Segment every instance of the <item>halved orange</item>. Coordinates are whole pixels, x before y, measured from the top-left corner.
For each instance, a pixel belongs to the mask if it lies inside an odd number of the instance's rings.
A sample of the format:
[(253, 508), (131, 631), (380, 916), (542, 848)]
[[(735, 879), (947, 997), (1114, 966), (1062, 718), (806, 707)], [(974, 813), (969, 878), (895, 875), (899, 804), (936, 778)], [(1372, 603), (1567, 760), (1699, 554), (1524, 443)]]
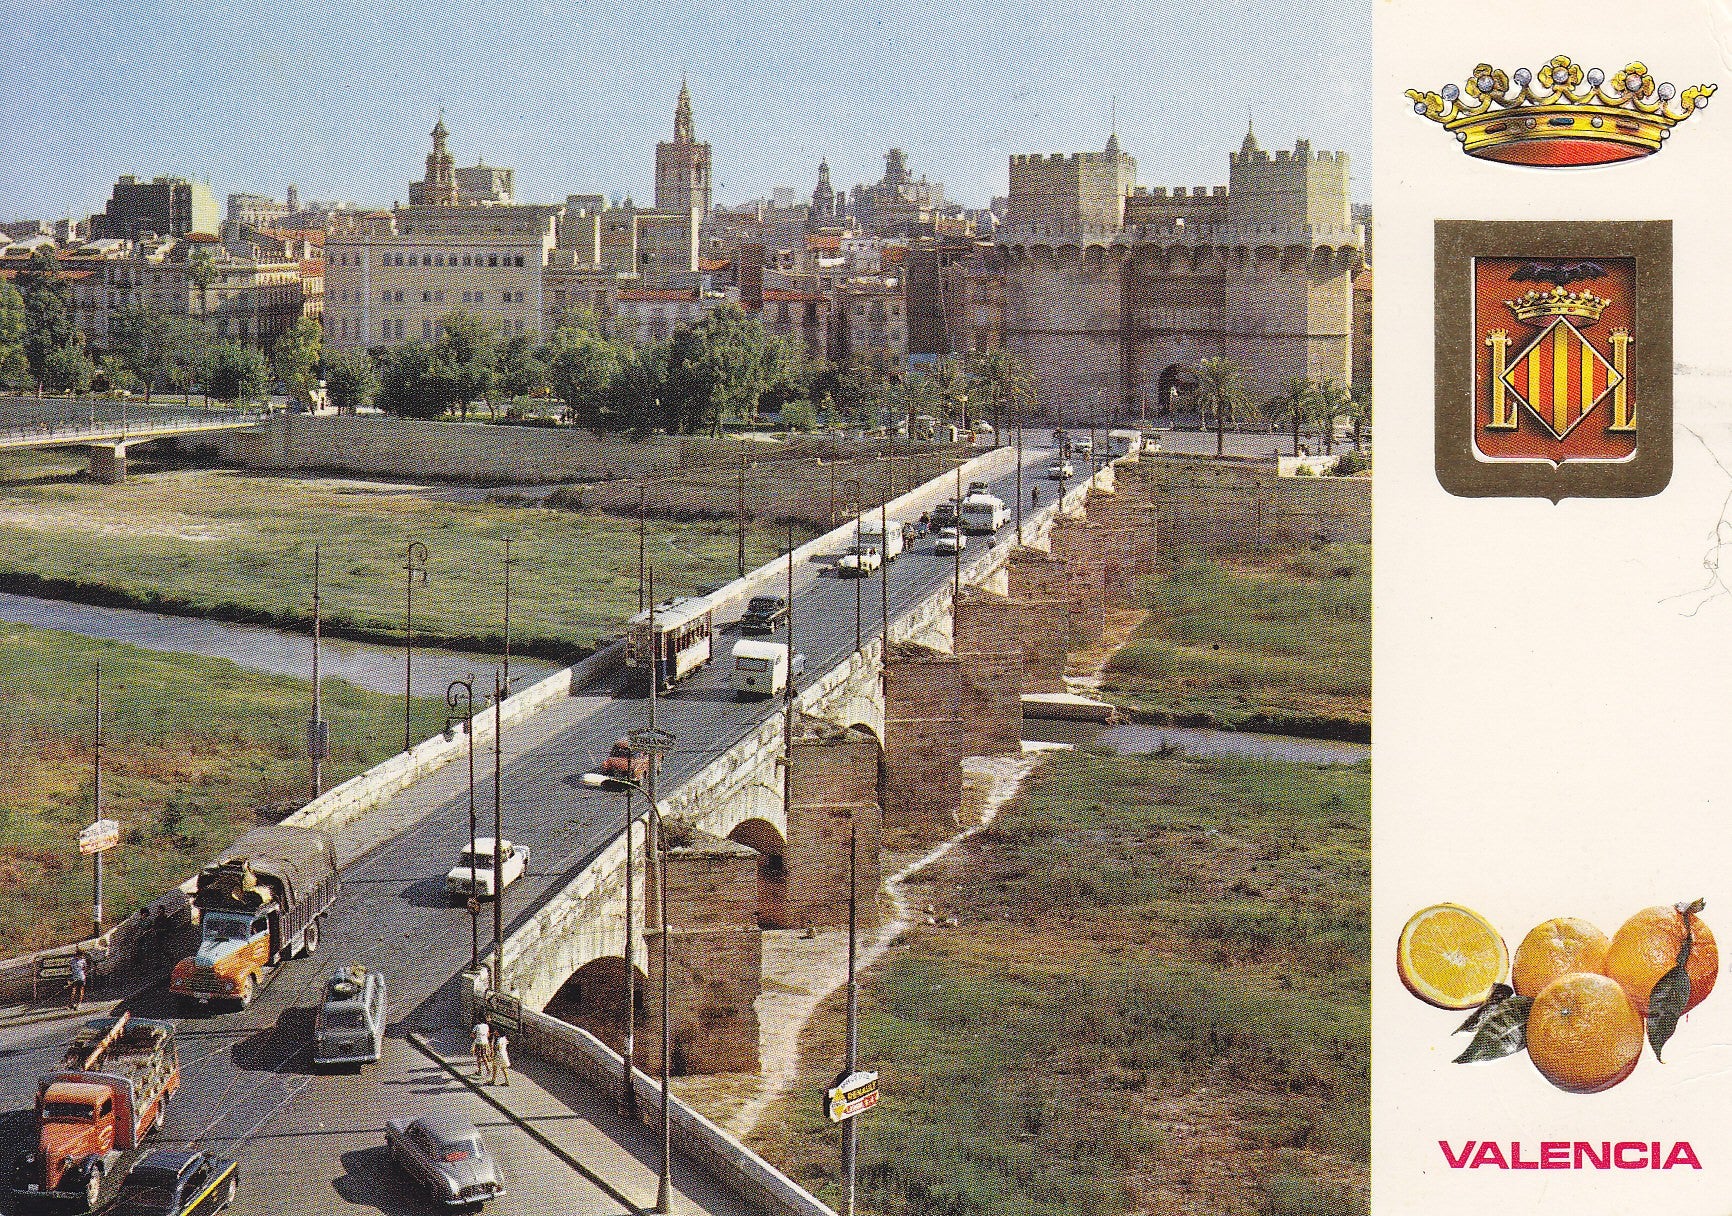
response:
[(1444, 903), (1418, 910), (1403, 927), (1398, 944), (1398, 974), (1409, 991), (1429, 1004), (1448, 1009), (1468, 1009), (1485, 1002), (1495, 984), (1504, 979), (1509, 967), (1509, 952), (1502, 936), (1483, 916), (1460, 905)]

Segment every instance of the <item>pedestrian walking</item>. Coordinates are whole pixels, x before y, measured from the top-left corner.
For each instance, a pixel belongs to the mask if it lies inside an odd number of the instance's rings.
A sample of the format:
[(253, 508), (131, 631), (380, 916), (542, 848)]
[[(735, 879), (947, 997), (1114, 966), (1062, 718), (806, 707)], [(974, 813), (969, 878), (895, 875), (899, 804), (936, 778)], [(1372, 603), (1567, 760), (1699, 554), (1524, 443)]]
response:
[(472, 1047), (476, 1068), (476, 1077), (487, 1075), (491, 1065), (491, 1030), (486, 1020), (476, 1022), (472, 1030)]
[(69, 999), (69, 1008), (76, 1010), (81, 1006), (85, 998), (88, 975), (88, 961), (83, 950), (79, 949), (72, 958), (69, 973), (68, 991)]
[(491, 1083), (509, 1087), (509, 1071), (511, 1063), (509, 1053), (509, 1037), (501, 1031), (493, 1037), (491, 1049)]

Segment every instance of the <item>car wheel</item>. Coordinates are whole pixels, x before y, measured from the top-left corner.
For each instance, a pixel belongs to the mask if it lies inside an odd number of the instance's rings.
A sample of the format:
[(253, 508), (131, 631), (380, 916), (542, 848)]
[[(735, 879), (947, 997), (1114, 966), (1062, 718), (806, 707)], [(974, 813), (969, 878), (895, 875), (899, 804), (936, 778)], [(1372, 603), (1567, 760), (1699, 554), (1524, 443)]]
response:
[(244, 1009), (248, 1007), (254, 998), (256, 987), (256, 979), (251, 973), (242, 978), (241, 985), (237, 994), (237, 999), (241, 1008)]
[(309, 923), (304, 932), (303, 945), (303, 955), (311, 955), (317, 950), (320, 939), (319, 920), (315, 919)]
[(92, 1210), (96, 1209), (102, 1190), (102, 1175), (100, 1169), (94, 1169), (86, 1180), (83, 1190), (87, 1207)]

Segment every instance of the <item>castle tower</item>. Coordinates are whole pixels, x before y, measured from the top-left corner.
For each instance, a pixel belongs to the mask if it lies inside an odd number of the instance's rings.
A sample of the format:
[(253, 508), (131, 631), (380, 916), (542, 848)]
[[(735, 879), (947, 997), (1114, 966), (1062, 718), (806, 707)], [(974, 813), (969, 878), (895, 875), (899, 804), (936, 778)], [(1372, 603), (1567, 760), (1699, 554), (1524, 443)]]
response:
[(447, 148), (448, 132), (441, 117), (432, 132), (433, 149), (426, 159), (425, 177), (423, 181), (409, 184), (409, 201), (411, 205), (455, 205), (458, 200), (458, 188), (455, 175), (454, 158)]
[(655, 211), (681, 213), (695, 210), (701, 217), (709, 212), (711, 201), (711, 145), (696, 140), (692, 106), (688, 88), (683, 80), (676, 108), (673, 141), (658, 143), (656, 154)]

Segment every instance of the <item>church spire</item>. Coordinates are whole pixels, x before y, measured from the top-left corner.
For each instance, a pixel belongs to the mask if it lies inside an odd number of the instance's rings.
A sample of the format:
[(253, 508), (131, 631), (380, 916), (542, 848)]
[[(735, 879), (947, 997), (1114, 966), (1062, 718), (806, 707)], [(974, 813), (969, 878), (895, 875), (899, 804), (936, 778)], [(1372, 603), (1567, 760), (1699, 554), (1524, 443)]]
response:
[(687, 84), (683, 78), (676, 111), (674, 134), (674, 141), (678, 143), (690, 143), (695, 141), (695, 134), (691, 101)]

